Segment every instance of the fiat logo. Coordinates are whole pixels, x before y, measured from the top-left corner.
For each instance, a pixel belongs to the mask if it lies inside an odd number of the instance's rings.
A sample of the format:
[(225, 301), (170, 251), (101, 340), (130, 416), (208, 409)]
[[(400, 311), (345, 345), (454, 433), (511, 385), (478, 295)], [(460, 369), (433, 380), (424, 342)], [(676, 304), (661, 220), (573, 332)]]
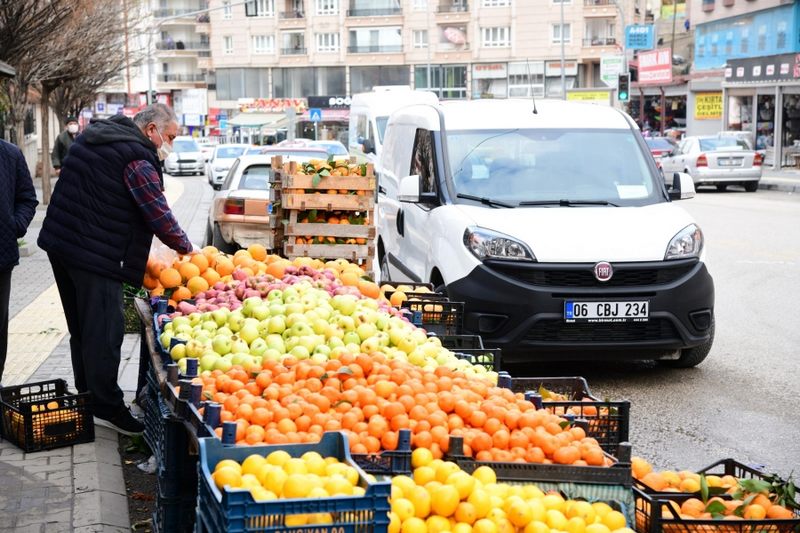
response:
[(597, 280), (601, 282), (607, 282), (612, 278), (613, 274), (613, 268), (611, 264), (607, 262), (599, 262), (594, 265), (594, 274)]

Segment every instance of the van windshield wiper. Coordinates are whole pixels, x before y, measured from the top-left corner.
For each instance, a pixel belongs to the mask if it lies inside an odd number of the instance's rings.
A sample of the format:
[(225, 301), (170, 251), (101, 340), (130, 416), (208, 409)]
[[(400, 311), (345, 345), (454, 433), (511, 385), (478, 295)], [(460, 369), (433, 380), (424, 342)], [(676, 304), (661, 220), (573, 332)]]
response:
[(458, 198), (476, 201), (489, 206), (496, 207), (514, 208), (515, 206), (511, 204), (504, 202), (485, 197), (476, 196), (462, 193), (458, 193), (456, 196)]
[(563, 207), (588, 206), (607, 206), (620, 207), (616, 204), (605, 200), (575, 200), (561, 199), (559, 200), (525, 201), (519, 202), (518, 206), (542, 206), (555, 205)]

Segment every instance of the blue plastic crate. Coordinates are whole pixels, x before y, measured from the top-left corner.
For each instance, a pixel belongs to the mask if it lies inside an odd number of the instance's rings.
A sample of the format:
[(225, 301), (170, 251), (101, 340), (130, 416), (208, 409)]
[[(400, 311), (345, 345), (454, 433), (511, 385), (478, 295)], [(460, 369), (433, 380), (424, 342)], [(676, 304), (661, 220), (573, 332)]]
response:
[[(258, 532), (299, 531), (360, 533), (364, 532), (385, 533), (388, 529), (389, 497), (392, 490), (389, 482), (373, 483), (367, 480), (365, 472), (351, 459), (346, 436), (339, 432), (326, 432), (319, 443), (270, 446), (225, 446), (218, 439), (208, 438), (200, 440), (200, 453), (197, 514), (197, 531), (238, 533), (243, 532)], [(232, 459), (240, 462), (253, 453), (266, 455), (276, 450), (284, 450), (294, 457), (300, 457), (304, 452), (315, 451), (326, 457), (334, 457), (355, 467), (359, 473), (360, 485), (366, 489), (365, 495), (316, 499), (287, 499), (256, 503), (247, 489), (231, 489), (220, 492), (210, 477), (215, 465), (222, 459)], [(335, 523), (328, 525), (285, 526), (285, 516), (314, 513), (332, 513)]]
[(384, 451), (378, 454), (350, 454), (358, 466), (367, 473), (375, 475), (386, 475), (390, 476), (401, 475), (407, 475), (412, 473), (411, 460), (411, 431), (407, 429), (400, 429), (398, 437), (398, 445), (396, 449)]

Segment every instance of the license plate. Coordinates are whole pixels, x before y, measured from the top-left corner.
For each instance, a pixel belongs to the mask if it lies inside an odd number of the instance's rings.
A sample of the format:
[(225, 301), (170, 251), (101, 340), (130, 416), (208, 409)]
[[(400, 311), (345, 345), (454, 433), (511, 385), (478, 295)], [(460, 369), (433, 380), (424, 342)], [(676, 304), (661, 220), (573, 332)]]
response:
[(564, 306), (564, 318), (566, 322), (643, 322), (649, 320), (649, 301), (571, 301), (567, 300)]
[(718, 162), (719, 166), (741, 166), (743, 160), (739, 159), (719, 159)]

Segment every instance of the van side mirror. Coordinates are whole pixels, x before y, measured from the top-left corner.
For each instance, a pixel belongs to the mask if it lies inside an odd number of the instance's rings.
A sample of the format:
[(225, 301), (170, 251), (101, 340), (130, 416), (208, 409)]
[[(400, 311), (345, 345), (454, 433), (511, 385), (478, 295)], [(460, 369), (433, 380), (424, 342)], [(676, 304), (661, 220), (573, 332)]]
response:
[(694, 182), (690, 175), (680, 172), (673, 173), (673, 180), (671, 189), (669, 191), (669, 196), (671, 200), (681, 200), (694, 198), (695, 194)]
[(419, 203), (420, 199), (420, 190), (421, 180), (419, 175), (410, 175), (401, 179), (398, 192), (398, 200), (402, 202), (415, 203)]
[(375, 147), (373, 141), (369, 139), (364, 139), (362, 143), (361, 143), (363, 147), (363, 152), (366, 154), (375, 154)]

